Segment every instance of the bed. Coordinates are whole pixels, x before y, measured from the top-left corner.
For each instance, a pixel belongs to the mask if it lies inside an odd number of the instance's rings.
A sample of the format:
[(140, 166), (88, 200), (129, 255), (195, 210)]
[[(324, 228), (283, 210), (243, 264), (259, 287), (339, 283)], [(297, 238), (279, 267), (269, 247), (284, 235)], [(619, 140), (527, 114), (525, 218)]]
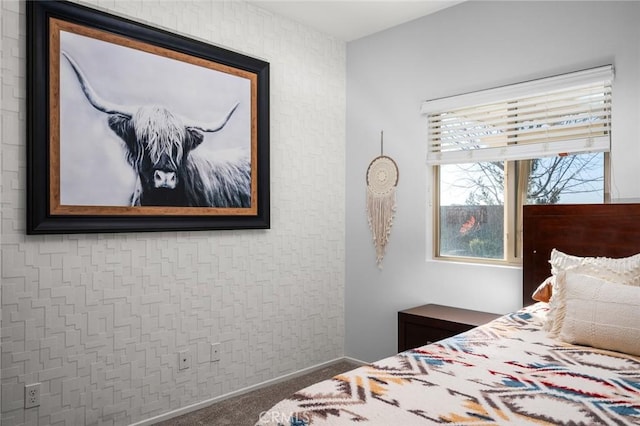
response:
[[(420, 425), (441, 424), (474, 425), (512, 424), (521, 425), (623, 425), (640, 424), (640, 254), (640, 204), (526, 206), (524, 211), (523, 268), (523, 308), (462, 334), (363, 366), (300, 390), (261, 415), (257, 424), (274, 426), (349, 425)], [(542, 289), (552, 292), (551, 300), (539, 301)]]

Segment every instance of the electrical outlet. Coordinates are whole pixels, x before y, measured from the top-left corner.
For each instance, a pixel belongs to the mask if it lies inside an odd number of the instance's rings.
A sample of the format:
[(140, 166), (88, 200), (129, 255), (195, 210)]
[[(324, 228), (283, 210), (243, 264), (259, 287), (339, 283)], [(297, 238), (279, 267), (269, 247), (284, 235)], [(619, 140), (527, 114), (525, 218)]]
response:
[(212, 343), (211, 346), (211, 356), (210, 360), (211, 362), (220, 361), (220, 343)]
[(25, 408), (30, 408), (35, 407), (40, 405), (40, 383), (34, 383), (36, 384), (25, 385)]
[(178, 364), (179, 370), (187, 369), (191, 367), (191, 355), (189, 351), (188, 350), (184, 350), (184, 351), (179, 352)]

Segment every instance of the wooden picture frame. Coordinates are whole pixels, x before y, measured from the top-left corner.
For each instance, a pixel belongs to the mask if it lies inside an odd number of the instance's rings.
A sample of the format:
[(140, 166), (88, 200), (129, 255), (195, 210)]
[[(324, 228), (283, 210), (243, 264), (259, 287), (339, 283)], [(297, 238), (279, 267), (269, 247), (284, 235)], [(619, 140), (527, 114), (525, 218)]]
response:
[(270, 227), (269, 173), (269, 63), (196, 40), (72, 3), (52, 1), (27, 1), (27, 234), (234, 229), (264, 229)]

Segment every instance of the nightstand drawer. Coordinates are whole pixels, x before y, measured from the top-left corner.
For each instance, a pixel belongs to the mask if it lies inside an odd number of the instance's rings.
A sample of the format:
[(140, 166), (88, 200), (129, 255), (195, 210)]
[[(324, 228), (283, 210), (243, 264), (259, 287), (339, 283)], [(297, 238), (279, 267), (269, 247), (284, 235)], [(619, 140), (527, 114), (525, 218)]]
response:
[(422, 325), (410, 323), (405, 323), (405, 330), (404, 349), (401, 350), (399, 345), (399, 351), (417, 347), (432, 343), (452, 336), (467, 330), (454, 331), (447, 329), (426, 327)]
[(444, 339), (466, 331), (499, 317), (500, 315), (439, 305), (429, 304), (398, 312), (398, 348), (399, 352)]

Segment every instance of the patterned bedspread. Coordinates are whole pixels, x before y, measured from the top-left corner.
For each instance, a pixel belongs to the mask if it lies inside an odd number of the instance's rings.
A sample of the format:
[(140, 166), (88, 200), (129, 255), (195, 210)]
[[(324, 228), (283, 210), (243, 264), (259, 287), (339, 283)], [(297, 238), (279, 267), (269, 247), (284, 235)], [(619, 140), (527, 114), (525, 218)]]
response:
[(615, 352), (565, 344), (547, 337), (547, 333), (541, 329), (547, 305), (536, 304), (460, 335), (390, 357), (305, 388), (261, 415), (258, 425), (308, 426), (333, 425), (419, 425), (442, 424), (465, 425), (621, 425), (640, 424), (640, 358)]

